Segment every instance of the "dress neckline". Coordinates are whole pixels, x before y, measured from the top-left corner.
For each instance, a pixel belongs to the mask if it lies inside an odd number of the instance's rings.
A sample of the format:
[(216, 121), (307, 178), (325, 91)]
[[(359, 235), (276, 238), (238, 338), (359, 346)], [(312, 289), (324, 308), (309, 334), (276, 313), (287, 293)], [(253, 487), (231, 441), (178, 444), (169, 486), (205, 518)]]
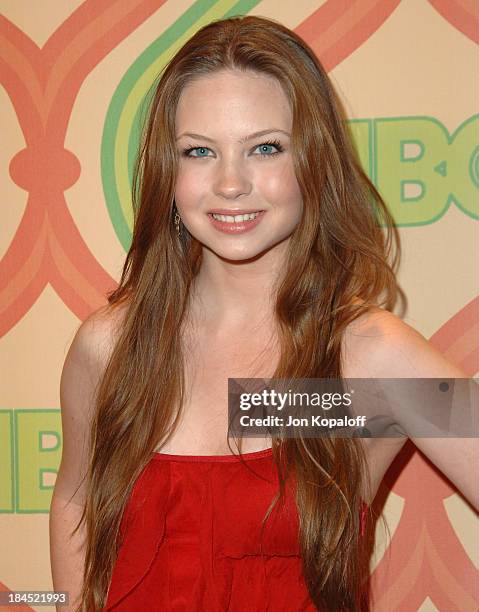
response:
[(219, 455), (183, 455), (163, 453), (155, 451), (153, 453), (153, 459), (158, 460), (183, 461), (184, 462), (204, 462), (202, 461), (211, 462), (215, 461), (218, 462), (226, 462), (239, 461), (243, 459), (247, 460), (258, 459), (269, 456), (272, 452), (272, 447), (267, 448), (259, 451), (248, 452), (250, 453)]

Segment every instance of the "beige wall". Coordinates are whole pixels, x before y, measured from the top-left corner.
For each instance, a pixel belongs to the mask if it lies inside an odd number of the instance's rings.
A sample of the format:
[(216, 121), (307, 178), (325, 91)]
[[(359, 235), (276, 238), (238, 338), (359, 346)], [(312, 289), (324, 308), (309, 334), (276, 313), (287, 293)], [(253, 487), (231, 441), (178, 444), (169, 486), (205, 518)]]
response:
[[(0, 92), (2, 145), (0, 152), (3, 221), (0, 233), (0, 327), (1, 410), (59, 410), (59, 378), (68, 346), (81, 319), (102, 302), (102, 294), (119, 275), (125, 252), (107, 209), (101, 169), (101, 148), (108, 107), (125, 73), (141, 53), (193, 4), (188, 0), (169, 0), (124, 29), (109, 49), (99, 49), (100, 33), (108, 30), (126, 7), (140, 2), (109, 3), (112, 13), (105, 19), (95, 2), (29, 0), (16, 2), (0, 1), (0, 9), (16, 29), (0, 23), (0, 31), (7, 37), (2, 52), (11, 71), (5, 71)], [(458, 7), (466, 2), (429, 2), (421, 0), (351, 3), (349, 12), (332, 18), (325, 34), (318, 35), (326, 17), (316, 13), (326, 2), (262, 0), (249, 13), (275, 18), (291, 28), (301, 28), (309, 18), (308, 40), (321, 58), (328, 57), (330, 74), (344, 100), (350, 119), (433, 117), (451, 134), (478, 113), (479, 7), (470, 2), (466, 17)], [(384, 508), (392, 536), (400, 527), (402, 547), (390, 547), (390, 570), (386, 562), (387, 537), (380, 531), (374, 564), (381, 582), (377, 610), (478, 610), (479, 521), (469, 506), (415, 455), (397, 480), (390, 478)], [(404, 255), (399, 279), (408, 296), (410, 309), (404, 319), (474, 376), (479, 373), (479, 297), (477, 267), (479, 237), (478, 182), (462, 209), (453, 201), (440, 219), (421, 225), (400, 227)], [(6, 411), (1, 418), (2, 455), (0, 532), (5, 553), (0, 557), (0, 582), (11, 590), (51, 589), (48, 540), (48, 502), (61, 449), (38, 452), (37, 430), (60, 432), (58, 412), (45, 412), (39, 421), (28, 412), (13, 422)], [(80, 163), (59, 160), (66, 183), (63, 202), (54, 191), (55, 165), (11, 165), (13, 157), (27, 146), (45, 147), (43, 156), (54, 155), (56, 131), (63, 111), (66, 115), (63, 144)], [(468, 159), (452, 142), (447, 150), (451, 169), (454, 161), (466, 170)], [(444, 178), (451, 193), (462, 193), (463, 180), (460, 173)], [(434, 499), (421, 514), (407, 513), (421, 495)], [(478, 129), (471, 129), (465, 138), (471, 151), (479, 144)], [(394, 189), (397, 167), (392, 165), (386, 181)], [(43, 447), (55, 447), (55, 435), (44, 435)], [(44, 219), (63, 214), (60, 228)], [(216, 10), (226, 12), (234, 3), (217, 2)], [(37, 480), (40, 468), (49, 469), (40, 488)], [(97, 59), (91, 63), (85, 51), (93, 48)], [(433, 5), (445, 5), (442, 16)], [(408, 562), (417, 556), (416, 570)], [(65, 88), (54, 106), (55, 94)], [(54, 198), (63, 212), (51, 205)], [(82, 9), (86, 16), (74, 21)], [(34, 46), (45, 47), (41, 55)], [(45, 127), (47, 139), (39, 136)], [(385, 20), (382, 11), (391, 13)]]

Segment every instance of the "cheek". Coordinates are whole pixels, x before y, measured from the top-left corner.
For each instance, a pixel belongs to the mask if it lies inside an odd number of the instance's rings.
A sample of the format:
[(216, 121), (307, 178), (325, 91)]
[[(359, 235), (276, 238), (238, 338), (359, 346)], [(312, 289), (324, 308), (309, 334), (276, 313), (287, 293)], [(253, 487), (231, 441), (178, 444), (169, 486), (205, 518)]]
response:
[(273, 205), (284, 206), (288, 206), (292, 211), (302, 207), (302, 195), (293, 168), (291, 164), (286, 164), (275, 169), (270, 172), (263, 175), (261, 181), (261, 189), (265, 198)]
[(182, 206), (190, 200), (191, 196), (190, 191), (188, 187), (188, 182), (178, 176), (175, 187), (175, 200), (178, 206)]
[(180, 170), (179, 168), (175, 188), (175, 198), (177, 205), (185, 209), (194, 206), (198, 206), (198, 201), (201, 196), (202, 190), (202, 184), (193, 173)]

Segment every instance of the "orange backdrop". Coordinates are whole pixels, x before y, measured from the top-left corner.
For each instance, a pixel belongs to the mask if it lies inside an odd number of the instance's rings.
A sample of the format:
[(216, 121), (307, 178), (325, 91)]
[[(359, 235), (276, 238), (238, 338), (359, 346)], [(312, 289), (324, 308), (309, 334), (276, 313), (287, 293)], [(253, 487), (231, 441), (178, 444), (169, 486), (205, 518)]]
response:
[[(388, 203), (400, 229), (404, 254), (399, 279), (409, 298), (408, 322), (473, 377), (479, 373), (479, 296), (477, 278), (477, 246), (479, 242), (479, 79), (479, 3), (473, 0), (217, 0), (21, 0), (0, 2), (1, 149), (2, 221), (0, 239), (0, 354), (1, 390), (0, 419), (0, 528), (4, 553), (0, 557), (1, 590), (47, 590), (52, 588), (49, 560), (48, 514), (52, 490), (61, 455), (61, 425), (59, 409), (59, 379), (65, 354), (80, 320), (105, 302), (105, 293), (116, 285), (131, 235), (130, 179), (133, 156), (138, 138), (138, 116), (145, 93), (164, 63), (195, 30), (214, 19), (235, 14), (254, 14), (275, 18), (294, 30), (310, 44), (330, 74), (345, 104), (364, 167)], [(378, 496), (378, 505), (389, 523), (390, 537), (378, 526), (376, 551), (371, 565), (376, 611), (479, 610), (479, 524), (477, 514), (410, 445), (392, 466)]]

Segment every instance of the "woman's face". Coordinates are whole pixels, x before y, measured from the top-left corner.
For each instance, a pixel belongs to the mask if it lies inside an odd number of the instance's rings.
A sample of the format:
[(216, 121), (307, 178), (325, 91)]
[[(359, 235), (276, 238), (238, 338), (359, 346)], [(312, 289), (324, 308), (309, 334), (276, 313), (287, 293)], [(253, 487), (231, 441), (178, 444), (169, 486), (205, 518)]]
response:
[[(179, 100), (176, 116), (176, 133), (179, 156), (178, 175), (175, 192), (175, 201), (183, 223), (191, 234), (212, 252), (223, 258), (236, 261), (252, 258), (272, 249), (282, 252), (302, 215), (302, 196), (294, 173), (290, 139), (292, 124), (292, 112), (287, 98), (277, 80), (257, 73), (225, 70), (191, 81), (183, 90)], [(237, 220), (235, 214), (262, 212), (252, 220)], [(229, 219), (212, 217), (212, 211), (226, 215)]]

